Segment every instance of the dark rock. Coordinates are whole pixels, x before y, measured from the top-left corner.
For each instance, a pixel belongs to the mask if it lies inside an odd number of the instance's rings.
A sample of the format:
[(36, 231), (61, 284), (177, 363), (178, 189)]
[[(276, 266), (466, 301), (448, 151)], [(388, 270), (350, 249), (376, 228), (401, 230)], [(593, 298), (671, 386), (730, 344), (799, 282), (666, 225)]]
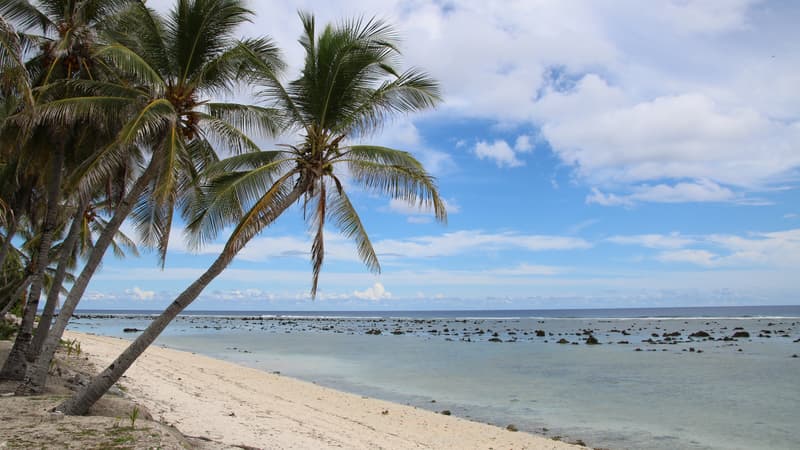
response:
[(142, 332), (143, 330), (136, 328), (125, 328), (124, 327), (123, 332), (127, 333)]
[(706, 332), (701, 330), (691, 334), (690, 333), (690, 337), (698, 337), (705, 338), (710, 337), (710, 334)]
[(518, 429), (514, 424), (510, 424), (505, 428), (509, 431), (513, 432), (517, 432), (518, 430)]
[(543, 330), (535, 330), (535, 333), (537, 337), (544, 337), (545, 335), (545, 331)]
[(451, 411), (449, 410), (443, 410), (439, 413), (443, 415), (449, 416), (451, 415)]
[(500, 338), (494, 337), (493, 337), (489, 339), (488, 338), (488, 342), (503, 342)]
[(591, 335), (587, 338), (586, 343), (586, 344), (591, 345), (598, 345), (601, 343), (592, 335)]
[(736, 331), (732, 336), (732, 338), (749, 338), (750, 336), (749, 332), (745, 331)]
[(564, 338), (561, 338), (561, 339), (557, 341), (557, 343), (562, 344), (569, 344), (570, 342)]
[(381, 330), (377, 329), (371, 329), (367, 331), (366, 330), (366, 334), (373, 335), (379, 335), (383, 332)]

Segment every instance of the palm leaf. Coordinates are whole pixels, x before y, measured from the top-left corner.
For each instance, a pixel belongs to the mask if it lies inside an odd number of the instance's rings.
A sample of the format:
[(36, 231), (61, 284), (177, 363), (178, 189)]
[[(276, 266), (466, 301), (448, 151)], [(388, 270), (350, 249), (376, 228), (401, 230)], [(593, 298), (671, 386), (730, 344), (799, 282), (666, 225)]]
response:
[[(343, 235), (355, 241), (359, 257), (372, 272), (379, 273), (381, 269), (379, 261), (366, 231), (356, 211), (345, 192), (341, 189), (337, 189), (330, 197), (330, 208), (327, 210), (329, 215)], [(338, 187), (341, 184), (336, 179)]]

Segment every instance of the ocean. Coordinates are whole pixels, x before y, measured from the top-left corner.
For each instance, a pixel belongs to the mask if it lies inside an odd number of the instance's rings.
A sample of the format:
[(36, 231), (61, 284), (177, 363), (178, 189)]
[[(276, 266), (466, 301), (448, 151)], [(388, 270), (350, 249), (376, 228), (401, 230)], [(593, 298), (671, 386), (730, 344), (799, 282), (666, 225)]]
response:
[[(274, 312), (252, 311), (187, 312), (167, 328), (156, 344), (197, 353), (359, 394), (375, 397), (502, 426), (513, 424), (521, 430), (599, 448), (672, 449), (795, 449), (800, 448), (800, 306), (761, 306), (757, 307), (719, 307), (563, 310)], [(72, 330), (133, 339), (137, 332), (123, 332), (125, 328), (144, 329), (157, 311), (83, 311), (78, 311), (69, 326)]]

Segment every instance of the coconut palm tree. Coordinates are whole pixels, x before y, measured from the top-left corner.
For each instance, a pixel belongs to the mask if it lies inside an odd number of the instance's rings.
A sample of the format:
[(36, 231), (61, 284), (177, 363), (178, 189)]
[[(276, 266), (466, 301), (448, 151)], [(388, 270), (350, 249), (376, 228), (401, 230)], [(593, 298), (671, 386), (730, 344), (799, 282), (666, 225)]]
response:
[(213, 102), (212, 97), (232, 92), (252, 66), (246, 62), (255, 56), (273, 72), (282, 67), (277, 48), (266, 38), (241, 41), (234, 36), (235, 29), (253, 16), (240, 0), (179, 0), (171, 12), (163, 17), (140, 2), (135, 4), (116, 20), (108, 35), (111, 42), (96, 52), (95, 56), (118, 73), (119, 78), (113, 82), (81, 81), (72, 85), (91, 92), (92, 96), (71, 98), (52, 102), (45, 114), (57, 117), (67, 112), (94, 118), (98, 112), (114, 115), (116, 107), (138, 107), (124, 124), (113, 143), (88, 159), (76, 173), (76, 179), (89, 186), (96, 186), (114, 174), (120, 162), (129, 160), (131, 154), (146, 148), (150, 153), (145, 168), (114, 211), (68, 295), (34, 365), (29, 369), (19, 393), (36, 392), (43, 388), (48, 368), (66, 326), (115, 233), (130, 213), (144, 242), (157, 247), (164, 262), (175, 207), (188, 202), (194, 194), (200, 171), (218, 160), (216, 148), (233, 154), (258, 149), (247, 133), (273, 136), (279, 129), (275, 109), (234, 103)]
[(435, 105), (439, 98), (437, 83), (422, 72), (413, 69), (400, 73), (394, 66), (398, 54), (394, 29), (379, 20), (356, 20), (328, 27), (317, 37), (313, 15), (300, 14), (305, 31), (300, 41), (306, 52), (305, 65), (299, 78), (284, 87), (267, 66), (259, 75), (266, 88), (262, 94), (285, 112), (292, 126), (303, 134), (301, 141), (278, 150), (238, 155), (220, 162), (209, 170), (214, 179), (204, 197), (197, 200), (191, 224), (198, 242), (213, 238), (221, 228), (236, 218), (238, 223), (219, 256), (204, 274), (179, 295), (118, 358), (86, 387), (56, 409), (68, 414), (82, 414), (112, 386), (176, 316), (190, 304), (213, 279), (220, 274), (246, 244), (292, 205), (299, 202), (312, 211), (307, 217), (316, 231), (311, 250), (313, 273), (311, 293), (315, 295), (324, 256), (324, 227), (327, 218), (357, 244), (359, 256), (372, 271), (380, 271), (378, 260), (362, 223), (347, 195), (340, 177), (348, 171), (353, 180), (367, 189), (432, 208), (438, 220), (446, 220), (446, 213), (434, 180), (411, 154), (390, 148), (349, 144), (351, 140), (375, 131), (391, 115), (427, 109)]
[[(27, 64), (28, 71), (25, 75), (30, 76), (32, 85), (38, 87), (40, 92), (33, 95), (34, 109), (46, 87), (60, 80), (92, 79), (97, 76), (92, 53), (97, 43), (98, 31), (128, 0), (39, 0), (35, 5), (26, 0), (0, 0), (0, 12), (5, 20), (15, 24), (20, 32), (36, 31), (36, 35), (24, 34), (25, 40), (39, 45), (39, 51)], [(36, 155), (45, 161), (44, 165), (46, 172), (44, 214), (38, 227), (41, 235), (40, 244), (33, 259), (30, 288), (19, 334), (0, 374), (3, 378), (21, 380), (25, 374), (26, 362), (22, 355), (26, 353), (31, 342), (35, 317), (44, 283), (44, 272), (49, 263), (49, 256), (59, 213), (65, 161), (69, 146), (73, 141), (74, 124), (56, 123), (42, 123), (39, 116), (23, 109), (22, 114), (29, 132), (21, 132), (19, 149), (25, 154)]]

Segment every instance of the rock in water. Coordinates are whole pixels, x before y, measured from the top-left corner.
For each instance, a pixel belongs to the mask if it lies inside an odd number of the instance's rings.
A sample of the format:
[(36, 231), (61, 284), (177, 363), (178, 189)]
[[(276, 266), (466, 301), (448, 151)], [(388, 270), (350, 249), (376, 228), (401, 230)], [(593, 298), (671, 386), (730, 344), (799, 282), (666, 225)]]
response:
[(704, 331), (701, 330), (694, 333), (690, 334), (690, 337), (710, 337), (710, 334)]

